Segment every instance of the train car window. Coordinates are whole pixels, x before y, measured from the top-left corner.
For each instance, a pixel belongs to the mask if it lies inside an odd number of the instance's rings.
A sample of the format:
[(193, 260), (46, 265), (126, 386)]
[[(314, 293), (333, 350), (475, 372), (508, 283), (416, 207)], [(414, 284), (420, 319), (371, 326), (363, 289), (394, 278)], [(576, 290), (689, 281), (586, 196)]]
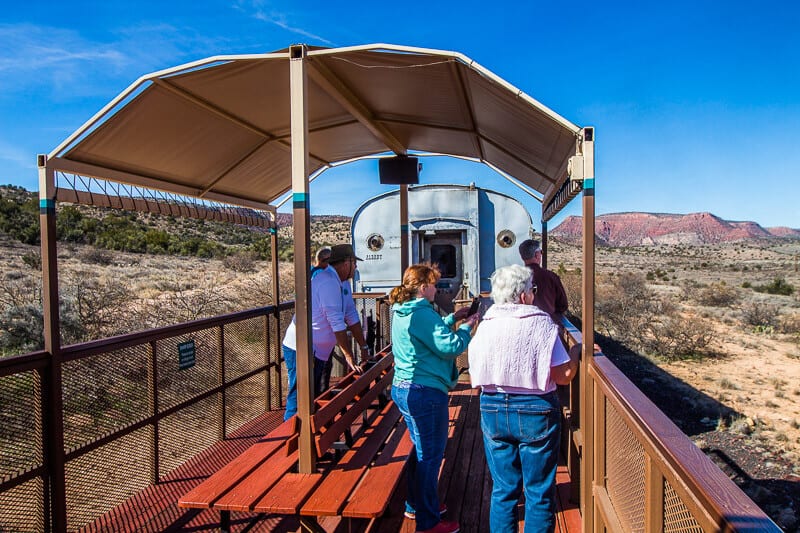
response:
[(455, 246), (446, 244), (432, 244), (430, 250), (430, 258), (431, 262), (437, 264), (441, 273), (442, 278), (455, 278), (457, 275), (456, 254), (456, 250)]

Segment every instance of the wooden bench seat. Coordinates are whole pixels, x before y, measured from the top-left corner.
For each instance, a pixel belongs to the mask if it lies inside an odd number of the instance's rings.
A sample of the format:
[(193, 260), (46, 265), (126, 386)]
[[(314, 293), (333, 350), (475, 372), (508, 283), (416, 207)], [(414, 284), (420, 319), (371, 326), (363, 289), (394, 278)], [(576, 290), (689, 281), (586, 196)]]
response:
[(297, 515), (306, 529), (319, 530), (315, 517), (328, 516), (341, 516), (349, 518), (375, 518), (384, 512), (402, 473), (412, 446), (405, 424), (397, 408), (388, 396), (393, 374), (392, 353), (386, 353), (370, 368), (361, 375), (350, 373), (315, 400), (315, 410), (311, 420), (315, 451), (319, 459), (317, 472), (306, 474), (297, 473), (299, 424), (294, 416), (180, 499), (178, 505), (185, 508), (216, 509), (220, 511), (220, 525), (223, 532), (229, 529), (231, 511), (243, 511)]

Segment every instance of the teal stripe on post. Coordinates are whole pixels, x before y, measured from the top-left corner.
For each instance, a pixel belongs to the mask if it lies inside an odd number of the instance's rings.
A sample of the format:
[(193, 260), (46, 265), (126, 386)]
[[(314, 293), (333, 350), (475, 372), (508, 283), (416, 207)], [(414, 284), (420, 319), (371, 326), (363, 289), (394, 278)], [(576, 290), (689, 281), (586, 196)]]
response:
[(55, 212), (55, 199), (40, 199), (40, 214), (46, 214)]
[(298, 209), (298, 208), (303, 209), (308, 209), (308, 194), (300, 192), (301, 193), (293, 193), (293, 208)]
[(271, 234), (275, 234), (277, 233), (277, 229), (275, 228), (269, 228), (269, 233)]
[(408, 232), (408, 225), (401, 225), (401, 232)]
[(594, 189), (594, 178), (587, 178), (583, 180), (583, 188), (586, 189)]

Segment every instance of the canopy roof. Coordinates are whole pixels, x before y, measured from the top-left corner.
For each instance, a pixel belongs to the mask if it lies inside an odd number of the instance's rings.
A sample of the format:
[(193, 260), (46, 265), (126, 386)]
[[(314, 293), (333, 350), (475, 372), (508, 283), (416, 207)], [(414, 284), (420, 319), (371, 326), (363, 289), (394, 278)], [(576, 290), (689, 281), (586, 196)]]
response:
[[(309, 168), (311, 172), (345, 161), (386, 152), (422, 151), (472, 158), (493, 166), (540, 193), (547, 201), (566, 180), (568, 158), (576, 153), (576, 140), (582, 130), (460, 53), (376, 44), (344, 48), (313, 48), (308, 51)], [(265, 208), (291, 188), (289, 49), (262, 55), (217, 56), (143, 76), (49, 154), (49, 168), (238, 205)]]

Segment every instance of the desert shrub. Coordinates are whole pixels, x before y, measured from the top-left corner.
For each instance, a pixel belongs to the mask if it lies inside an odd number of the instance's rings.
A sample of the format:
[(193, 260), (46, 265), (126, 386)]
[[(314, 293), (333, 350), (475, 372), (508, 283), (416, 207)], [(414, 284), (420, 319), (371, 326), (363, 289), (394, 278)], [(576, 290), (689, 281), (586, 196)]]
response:
[(269, 236), (263, 236), (255, 238), (248, 249), (255, 254), (259, 259), (263, 260), (267, 260), (271, 258), (271, 245)]
[(565, 290), (568, 302), (568, 312), (572, 315), (579, 318), (582, 316), (582, 277), (579, 273), (566, 271), (566, 268), (564, 273), (559, 275)]
[(0, 281), (0, 305), (7, 308), (17, 306), (22, 306), (28, 304), (33, 304), (41, 306), (41, 282), (39, 277), (32, 277), (20, 271), (8, 271)]
[(83, 252), (80, 257), (83, 263), (107, 266), (113, 263), (113, 256), (109, 251), (91, 247)]
[(645, 276), (637, 273), (623, 273), (611, 280), (607, 280), (598, 287), (598, 296), (596, 324), (609, 336), (654, 356), (670, 359), (707, 355), (713, 339), (712, 329), (708, 322), (697, 317), (686, 317), (680, 314), (673, 303), (659, 296), (645, 284)]
[(732, 306), (738, 302), (739, 296), (735, 288), (726, 284), (724, 281), (718, 283), (714, 283), (707, 287), (700, 290), (696, 293), (696, 299), (698, 303), (705, 306), (722, 307), (728, 307)]
[(158, 284), (158, 289), (163, 293), (156, 299), (148, 302), (149, 305), (143, 306), (142, 315), (138, 318), (143, 327), (150, 328), (200, 319), (223, 314), (232, 310), (232, 295), (218, 290), (220, 283), (214, 276), (209, 276), (195, 284), (173, 276)]
[(242, 272), (242, 273), (255, 271), (255, 262), (257, 258), (255, 252), (237, 252), (227, 256), (223, 260), (223, 265), (227, 268), (236, 272)]
[(32, 269), (36, 270), (40, 270), (42, 265), (41, 260), (41, 255), (39, 251), (30, 251), (22, 254), (22, 259), (23, 263)]
[(764, 328), (777, 326), (779, 319), (779, 310), (775, 305), (758, 302), (751, 302), (742, 309), (742, 319), (745, 324), (751, 326)]
[(675, 312), (669, 312), (653, 319), (645, 328), (640, 339), (640, 344), (644, 350), (651, 354), (664, 359), (673, 360), (708, 355), (711, 344), (714, 338), (713, 331), (708, 321), (693, 317), (684, 317)]
[(132, 297), (130, 290), (123, 282), (115, 278), (102, 281), (86, 272), (80, 271), (65, 277), (61, 296), (62, 300), (68, 304), (72, 317), (80, 326), (72, 340), (76, 342), (91, 340), (128, 332), (132, 329), (128, 322), (126, 310)]
[(26, 244), (39, 244), (40, 232), (38, 221), (39, 208), (38, 201), (33, 194), (26, 191), (9, 191), (0, 198), (0, 231), (7, 233), (12, 237)]
[(794, 293), (794, 287), (782, 278), (775, 278), (773, 281), (767, 284), (753, 286), (753, 289), (758, 292), (766, 293), (776, 295), (784, 295), (788, 296)]
[(800, 333), (800, 314), (794, 313), (789, 315), (785, 315), (780, 318), (778, 326), (778, 330), (782, 333), (789, 334), (796, 334)]
[(596, 321), (598, 327), (604, 331), (610, 337), (625, 341), (636, 340), (643, 329), (653, 316), (657, 305), (655, 293), (647, 287), (644, 276), (638, 273), (625, 272), (611, 279), (606, 279), (597, 285)]
[[(29, 304), (8, 307), (0, 316), (0, 352), (5, 356), (14, 355), (44, 349), (44, 320), (41, 305)], [(60, 326), (63, 344), (75, 343), (83, 337), (84, 331), (71, 306), (68, 302), (62, 301), (60, 305)]]

